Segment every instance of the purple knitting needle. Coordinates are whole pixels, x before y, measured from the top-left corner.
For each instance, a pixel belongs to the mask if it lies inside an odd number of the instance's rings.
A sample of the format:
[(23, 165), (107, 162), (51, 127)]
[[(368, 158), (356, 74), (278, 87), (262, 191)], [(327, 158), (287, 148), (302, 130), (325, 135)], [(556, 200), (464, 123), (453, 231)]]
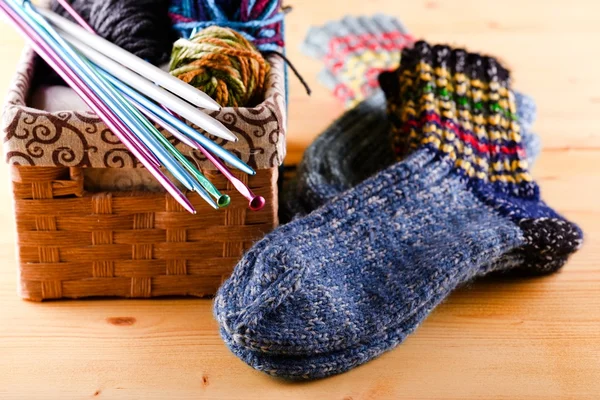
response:
[(121, 131), (122, 127), (120, 121), (104, 103), (100, 101), (90, 88), (85, 85), (82, 81), (64, 62), (54, 51), (51, 47), (46, 44), (37, 33), (22, 20), (19, 15), (14, 12), (11, 7), (2, 1), (0, 1), (0, 8), (14, 24), (21, 33), (29, 39), (34, 49), (79, 95), (93, 111), (95, 111), (115, 134), (142, 163), (171, 195), (187, 210), (191, 213), (195, 213), (195, 210), (189, 201), (166, 177), (154, 164), (151, 160), (147, 159), (144, 155), (130, 139), (128, 136)]
[[(204, 156), (222, 173), (245, 198), (249, 200), (249, 208), (254, 211), (262, 210), (266, 203), (264, 197), (255, 195), (245, 184), (232, 174), (230, 170), (219, 160), (211, 154), (200, 145), (192, 139), (182, 134), (180, 134), (178, 130), (159, 118), (154, 118), (153, 114), (144, 108), (140, 108), (141, 112), (165, 129), (173, 134), (173, 135), (184, 143), (193, 148), (201, 151)], [(73, 18), (77, 23), (90, 32), (96, 34), (95, 30), (84, 19), (71, 5), (67, 0), (56, 0)], [(171, 114), (173, 114), (165, 105), (160, 106)]]

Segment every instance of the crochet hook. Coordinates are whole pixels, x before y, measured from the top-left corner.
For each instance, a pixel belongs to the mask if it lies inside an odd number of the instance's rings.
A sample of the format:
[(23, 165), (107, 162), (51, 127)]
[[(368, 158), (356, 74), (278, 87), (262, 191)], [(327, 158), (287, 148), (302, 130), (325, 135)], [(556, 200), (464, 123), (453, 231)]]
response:
[(147, 77), (159, 85), (197, 106), (211, 110), (220, 110), (221, 106), (206, 94), (176, 78), (114, 44), (98, 36), (88, 32), (76, 24), (48, 10), (40, 10), (40, 13), (44, 15), (61, 33), (67, 33), (85, 42), (100, 52), (139, 74)]
[[(165, 138), (159, 134), (155, 138), (165, 146), (196, 179), (208, 193), (216, 199), (219, 207), (224, 207), (230, 204), (230, 196), (221, 194), (211, 182), (201, 173)], [(66, 11), (81, 25), (90, 32), (96, 34), (93, 29), (71, 6), (66, 0), (57, 0)], [(112, 76), (102, 69), (96, 70), (106, 79), (112, 79)], [(148, 110), (136, 104), (136, 106), (140, 112), (147, 116), (153, 117), (148, 114)], [(166, 124), (160, 124), (161, 126), (173, 129), (175, 129)], [(176, 99), (185, 105), (191, 107), (186, 103), (173, 96)], [(151, 132), (155, 131), (153, 126), (148, 127)], [(135, 77), (139, 78), (138, 74), (130, 73)], [(198, 115), (197, 110), (193, 109), (195, 115)], [(157, 86), (149, 85), (153, 88), (158, 88)], [(121, 69), (128, 71), (124, 69), (115, 63)], [(124, 96), (131, 100), (127, 95)], [(205, 116), (205, 114), (199, 113)]]
[(118, 63), (100, 53), (79, 40), (67, 34), (62, 35), (79, 51), (95, 64), (136, 90), (157, 102), (164, 105), (171, 110), (204, 130), (208, 133), (221, 138), (234, 142), (238, 140), (221, 122), (206, 114), (198, 111), (195, 107), (178, 97), (174, 95), (137, 74), (125, 68)]
[(107, 104), (135, 135), (137, 139), (142, 141), (143, 145), (147, 146), (160, 161), (188, 190), (197, 192), (209, 205), (216, 209), (218, 206), (200, 184), (195, 179), (194, 172), (188, 172), (189, 168), (184, 168), (178, 163), (177, 154), (173, 155), (160, 145), (159, 139), (164, 138), (149, 121), (135, 109), (101, 77), (96, 72), (87, 60), (81, 58), (54, 30), (29, 2), (24, 2), (22, 7), (13, 0), (6, 0), (10, 3), (14, 3), (13, 9), (21, 15), (32, 28), (36, 30), (45, 41), (56, 49), (60, 56), (74, 71), (99, 97), (103, 102)]
[(70, 67), (58, 55), (56, 51), (46, 43), (38, 33), (25, 20), (14, 6), (0, 0), (0, 8), (23, 36), (27, 37), (35, 51), (77, 92), (90, 108), (98, 114), (115, 134), (151, 173), (168, 192), (189, 212), (195, 214), (195, 210), (191, 203), (163, 173), (139, 151), (128, 136), (123, 133), (119, 119), (110, 108), (99, 99), (96, 95)]

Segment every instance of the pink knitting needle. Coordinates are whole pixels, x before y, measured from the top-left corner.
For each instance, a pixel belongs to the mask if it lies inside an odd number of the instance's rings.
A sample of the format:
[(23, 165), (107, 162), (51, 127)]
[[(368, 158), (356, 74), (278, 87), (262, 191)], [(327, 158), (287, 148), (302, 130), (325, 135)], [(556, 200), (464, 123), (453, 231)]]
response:
[[(120, 123), (120, 121), (104, 103), (98, 99), (91, 89), (85, 85), (82, 81), (64, 62), (54, 51), (51, 47), (46, 44), (37, 33), (30, 27), (7, 5), (0, 0), (0, 8), (24, 36), (28, 37), (34, 49), (79, 95), (93, 111), (95, 111), (115, 134), (142, 163), (176, 200), (188, 211), (195, 214), (195, 210), (189, 201), (166, 177), (154, 164), (151, 160), (147, 159), (130, 138), (122, 132), (123, 127)], [(123, 131), (127, 132), (126, 127)]]
[[(231, 171), (219, 160), (211, 154), (200, 145), (192, 139), (182, 134), (180, 134), (178, 130), (158, 119), (153, 118), (146, 110), (141, 110), (143, 113), (172, 134), (184, 143), (193, 148), (201, 151), (204, 156), (222, 173), (245, 198), (249, 200), (249, 208), (254, 211), (262, 210), (266, 203), (264, 197), (255, 195), (247, 186), (231, 173)], [(77, 23), (90, 32), (96, 34), (95, 30), (90, 26), (87, 22), (71, 5), (67, 0), (57, 0), (60, 5), (70, 14)], [(173, 114), (165, 105), (160, 106), (171, 114)]]

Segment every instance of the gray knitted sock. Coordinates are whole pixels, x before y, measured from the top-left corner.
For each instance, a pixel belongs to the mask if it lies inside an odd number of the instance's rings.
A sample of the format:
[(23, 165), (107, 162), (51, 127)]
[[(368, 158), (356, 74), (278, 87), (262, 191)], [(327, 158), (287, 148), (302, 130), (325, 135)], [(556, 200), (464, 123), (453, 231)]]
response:
[[(387, 116), (384, 93), (380, 89), (372, 96), (344, 114), (327, 128), (305, 151), (302, 161), (298, 166), (295, 178), (285, 184), (282, 196), (282, 220), (287, 221), (311, 212), (335, 196), (357, 184), (395, 162), (395, 157), (390, 144), (390, 127)], [(532, 98), (517, 92), (515, 98), (519, 120), (523, 133), (523, 143), (527, 153), (528, 160), (532, 166), (541, 150), (541, 142), (538, 135), (530, 132), (536, 117), (536, 106)]]

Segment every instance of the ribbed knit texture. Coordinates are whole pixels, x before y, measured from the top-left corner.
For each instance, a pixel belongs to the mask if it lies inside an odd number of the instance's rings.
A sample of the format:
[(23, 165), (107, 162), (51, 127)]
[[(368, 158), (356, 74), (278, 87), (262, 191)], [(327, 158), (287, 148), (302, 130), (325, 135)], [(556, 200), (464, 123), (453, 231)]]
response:
[[(305, 151), (303, 158), (297, 169), (295, 177), (284, 185), (281, 205), (283, 218), (285, 222), (297, 217), (305, 215), (319, 207), (335, 196), (356, 185), (377, 172), (394, 163), (395, 157), (390, 144), (391, 138), (390, 125), (387, 117), (385, 97), (380, 89), (375, 94), (352, 109), (346, 112), (317, 137)], [(536, 106), (532, 98), (515, 92), (518, 120), (523, 132), (523, 140), (529, 164), (533, 164), (541, 151), (541, 142), (539, 136), (531, 132), (531, 127), (536, 117)]]
[[(514, 97), (509, 87), (508, 72), (493, 59), (420, 42), (410, 51), (405, 51), (397, 82), (385, 90), (390, 96), (389, 109), (393, 117), (393, 129), (404, 131), (408, 138), (403, 146), (414, 151), (403, 161), (395, 164), (340, 195), (307, 216), (280, 227), (260, 241), (247, 253), (216, 295), (215, 312), (224, 340), (233, 352), (256, 369), (291, 379), (314, 379), (342, 372), (368, 361), (398, 344), (459, 284), (504, 266), (495, 262), (507, 254), (519, 255), (520, 267), (541, 273), (556, 271), (581, 244), (581, 231), (544, 204), (539, 197), (539, 190), (528, 173), (517, 122), (506, 118), (515, 114)], [(469, 119), (462, 108), (463, 82), (474, 106), (483, 98), (492, 100), (486, 107), (474, 107)], [(448, 87), (456, 87), (458, 97), (450, 96)], [(444, 79), (430, 79), (439, 70)]]

